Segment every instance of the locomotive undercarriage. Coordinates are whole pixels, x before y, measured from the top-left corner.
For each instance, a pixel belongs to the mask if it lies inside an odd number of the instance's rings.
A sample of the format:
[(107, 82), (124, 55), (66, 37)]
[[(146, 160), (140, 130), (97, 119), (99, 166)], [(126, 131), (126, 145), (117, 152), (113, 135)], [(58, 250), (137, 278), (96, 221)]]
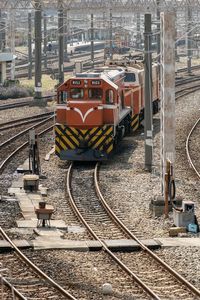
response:
[(94, 127), (90, 129), (83, 130), (72, 127), (68, 127), (60, 124), (56, 124), (55, 127), (56, 142), (56, 146), (55, 150), (56, 154), (61, 160), (90, 161), (100, 161), (108, 159), (113, 150), (114, 142), (114, 129), (112, 125), (106, 125), (98, 127)]

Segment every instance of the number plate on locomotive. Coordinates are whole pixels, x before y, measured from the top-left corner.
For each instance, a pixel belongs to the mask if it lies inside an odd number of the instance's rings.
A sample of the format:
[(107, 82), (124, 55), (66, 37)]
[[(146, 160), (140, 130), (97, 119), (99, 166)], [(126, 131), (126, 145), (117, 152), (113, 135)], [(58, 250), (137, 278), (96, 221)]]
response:
[(92, 80), (91, 83), (93, 85), (101, 85), (101, 81), (99, 80)]
[(72, 80), (71, 83), (73, 85), (80, 85), (81, 83), (81, 81), (79, 80)]

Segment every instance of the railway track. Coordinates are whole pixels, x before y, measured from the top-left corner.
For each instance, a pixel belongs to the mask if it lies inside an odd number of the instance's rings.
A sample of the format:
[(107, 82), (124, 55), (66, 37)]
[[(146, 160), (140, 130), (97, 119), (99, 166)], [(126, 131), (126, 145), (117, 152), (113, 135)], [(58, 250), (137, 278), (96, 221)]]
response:
[[(38, 122), (37, 123), (26, 129), (21, 131), (17, 130), (17, 135), (16, 133), (11, 137), (5, 141), (5, 135), (1, 136), (3, 141), (0, 145), (0, 179), (1, 177), (0, 183), (1, 195), (7, 195), (10, 184), (13, 179), (13, 173), (19, 165), (21, 163), (28, 157), (28, 151), (26, 148), (30, 142), (28, 142), (29, 130), (32, 128), (36, 128), (38, 135), (41, 136), (44, 134), (49, 132), (53, 127), (53, 116), (47, 113), (46, 117), (41, 121), (38, 119), (34, 119), (34, 122)], [(20, 218), (21, 216), (18, 206), (14, 199), (8, 200), (4, 196), (1, 198), (0, 215), (1, 213), (0, 225), (4, 228), (11, 228), (16, 226), (15, 222), (16, 218)], [(0, 129), (0, 131), (4, 129), (3, 133), (7, 136), (8, 134), (10, 137), (12, 132), (13, 134), (13, 129), (5, 130), (5, 126)], [(15, 122), (13, 125), (9, 125), (9, 127), (15, 125)], [(45, 115), (43, 113), (43, 118)], [(29, 119), (28, 117), (24, 119)]]
[(42, 271), (17, 248), (7, 235), (4, 230), (0, 226), (0, 231), (1, 239), (6, 240), (9, 244), (13, 251), (0, 257), (1, 271), (1, 283), (8, 288), (1, 290), (2, 299), (15, 299), (16, 296), (19, 300), (36, 299), (70, 299), (75, 300), (77, 299), (48, 276)]
[[(73, 182), (73, 174), (72, 176), (73, 165), (71, 164), (68, 170), (67, 179), (67, 193), (69, 197), (70, 204), (73, 210), (76, 214), (78, 218), (84, 225), (87, 229), (90, 235), (101, 244), (103, 249), (130, 277), (140, 288), (143, 293), (154, 299), (171, 299), (172, 297), (180, 299), (200, 299), (200, 291), (198, 290), (180, 275), (145, 246), (116, 216), (112, 210), (105, 201), (99, 187), (98, 180), (98, 176), (99, 164), (96, 165), (94, 173), (94, 179), (95, 189), (100, 200), (100, 202), (94, 201), (94, 191), (91, 195), (91, 189), (88, 195), (89, 186), (91, 186), (86, 173), (84, 179), (86, 186), (84, 187), (83, 181), (78, 183), (81, 187), (81, 195), (79, 195), (77, 201), (77, 190), (80, 191), (76, 185), (76, 189), (72, 186)], [(119, 233), (124, 233), (124, 238), (135, 239), (141, 248), (139, 257), (136, 262), (132, 253), (132, 259), (122, 254), (113, 254), (106, 246), (105, 239), (117, 231), (112, 227), (117, 225)], [(97, 231), (97, 227), (105, 220), (98, 219), (99, 214), (94, 213), (102, 206), (110, 218), (110, 222), (105, 224), (106, 230), (104, 230), (100, 233), (102, 226)], [(86, 193), (85, 198), (89, 198), (85, 202), (83, 192)], [(91, 213), (93, 216), (93, 222), (91, 219)], [(89, 206), (84, 204), (90, 202)], [(114, 225), (110, 226), (111, 221)], [(109, 235), (105, 234), (109, 231)], [(83, 174), (81, 176), (83, 179)]]
[(188, 160), (190, 165), (200, 180), (200, 162), (199, 155), (198, 155), (200, 152), (199, 140), (200, 122), (200, 117), (195, 123), (188, 135), (186, 142), (186, 151)]
[[(29, 106), (32, 105), (34, 98), (31, 98), (31, 99), (24, 101), (18, 101), (18, 103), (16, 98), (15, 101), (15, 102), (0, 105), (0, 110), (5, 110), (15, 108), (20, 108), (25, 106)], [(55, 95), (48, 95), (50, 96), (44, 96), (40, 98), (43, 100), (53, 100), (53, 99)], [(5, 100), (8, 101), (10, 100)]]
[[(39, 136), (47, 132), (53, 128), (53, 126), (52, 122), (55, 116), (51, 116), (47, 118), (46, 119), (39, 122), (24, 130), (23, 130), (7, 140), (0, 144), (0, 149), (3, 149), (3, 155), (1, 152), (0, 160), (1, 158), (0, 168), (0, 172), (1, 174), (3, 170), (7, 164), (13, 157), (16, 154), (21, 150), (28, 145), (28, 134), (30, 130), (34, 128), (34, 129), (38, 128), (42, 126), (48, 126), (43, 131), (38, 134)], [(20, 137), (20, 139), (17, 144), (16, 142)], [(50, 121), (51, 125), (49, 126), (48, 124)]]
[[(186, 66), (185, 68), (181, 68), (176, 71), (178, 73), (183, 73), (188, 71), (188, 69)], [(192, 66), (191, 69), (194, 70), (199, 70), (200, 69), (200, 65), (195, 65), (197, 66)]]
[(198, 74), (197, 76), (190, 78), (192, 77), (186, 78), (184, 78), (176, 82), (176, 88), (175, 95), (176, 99), (178, 99), (184, 96), (199, 90), (200, 88), (200, 83), (199, 85), (200, 80), (200, 76)]
[(26, 125), (31, 123), (36, 122), (41, 120), (41, 121), (50, 116), (53, 116), (54, 113), (53, 112), (49, 112), (47, 113), (43, 113), (38, 115), (34, 115), (32, 116), (19, 119), (9, 121), (2, 123), (0, 123), (0, 132), (10, 129), (15, 128)]

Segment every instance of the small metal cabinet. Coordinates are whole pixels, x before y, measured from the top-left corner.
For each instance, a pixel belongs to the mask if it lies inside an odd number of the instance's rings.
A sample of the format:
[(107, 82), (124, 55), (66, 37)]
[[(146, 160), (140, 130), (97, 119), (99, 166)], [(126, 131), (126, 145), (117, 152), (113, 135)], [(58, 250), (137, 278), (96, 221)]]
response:
[(24, 190), (27, 191), (36, 191), (38, 190), (39, 182), (39, 176), (37, 175), (32, 174), (28, 174), (23, 176)]

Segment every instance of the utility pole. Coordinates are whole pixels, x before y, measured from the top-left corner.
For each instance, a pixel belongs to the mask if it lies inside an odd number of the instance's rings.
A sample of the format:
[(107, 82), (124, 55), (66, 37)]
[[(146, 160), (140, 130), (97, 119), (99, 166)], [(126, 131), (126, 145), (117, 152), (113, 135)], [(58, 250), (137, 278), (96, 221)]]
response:
[(0, 52), (3, 51), (4, 51), (6, 42), (5, 38), (6, 40), (5, 27), (5, 21), (3, 21), (2, 16), (2, 12), (0, 8)]
[(63, 4), (63, 0), (58, 0), (59, 5), (58, 14), (58, 37), (59, 59), (59, 84), (63, 83), (64, 81), (64, 19)]
[(29, 80), (32, 79), (32, 27), (31, 12), (29, 12), (28, 15), (28, 78)]
[(153, 145), (153, 134), (152, 113), (152, 63), (151, 42), (151, 34), (152, 36), (151, 27), (151, 14), (145, 14), (145, 22), (144, 27), (145, 25), (144, 40), (144, 65), (145, 83), (144, 90), (145, 106), (144, 123), (145, 151), (145, 168), (149, 171), (151, 171), (152, 167)]
[(110, 47), (109, 46), (110, 50), (109, 52), (110, 54), (110, 58), (112, 61), (113, 57), (113, 43), (112, 36), (113, 32), (112, 23), (112, 9), (110, 9), (110, 16), (109, 29), (109, 33)]
[(41, 71), (41, 45), (42, 41), (41, 22), (42, 17), (41, 6), (41, 0), (35, 0), (35, 99), (40, 99), (42, 95), (42, 84), (41, 80), (42, 76)]
[(137, 13), (136, 16), (136, 32), (137, 30), (136, 37), (136, 46), (137, 50), (141, 49), (141, 41), (140, 26), (140, 13)]
[(91, 59), (92, 67), (94, 67), (94, 23), (93, 14), (91, 14)]
[(47, 17), (45, 13), (44, 13), (43, 17), (44, 29), (44, 33), (43, 42), (44, 46), (43, 50), (44, 58), (44, 68), (47, 68)]
[(3, 28), (2, 15), (1, 8), (0, 10), (0, 53), (3, 49)]
[(64, 12), (64, 36), (65, 34), (64, 43), (64, 61), (68, 61), (68, 52), (67, 54), (68, 46), (68, 11), (67, 8)]
[(159, 71), (157, 72), (161, 73), (159, 72), (160, 70), (160, 10), (159, 6), (160, 4), (160, 0), (157, 0), (157, 40), (156, 38), (157, 42), (157, 55), (158, 69)]
[(175, 12), (166, 12), (161, 14), (161, 77), (161, 190), (162, 196), (164, 196), (165, 186), (165, 177), (167, 160), (169, 160), (173, 165), (175, 161)]
[(187, 12), (187, 17), (188, 27), (187, 44), (187, 66), (188, 74), (191, 74), (192, 73), (191, 68), (192, 62), (191, 64), (192, 58), (192, 25), (191, 27), (192, 23), (191, 24), (192, 20), (192, 12), (190, 7), (188, 5)]
[[(14, 8), (10, 10), (10, 34), (11, 48), (11, 52), (14, 57), (15, 53), (15, 12)], [(14, 80), (15, 78), (15, 60), (13, 56), (13, 59), (11, 63), (11, 80)]]

